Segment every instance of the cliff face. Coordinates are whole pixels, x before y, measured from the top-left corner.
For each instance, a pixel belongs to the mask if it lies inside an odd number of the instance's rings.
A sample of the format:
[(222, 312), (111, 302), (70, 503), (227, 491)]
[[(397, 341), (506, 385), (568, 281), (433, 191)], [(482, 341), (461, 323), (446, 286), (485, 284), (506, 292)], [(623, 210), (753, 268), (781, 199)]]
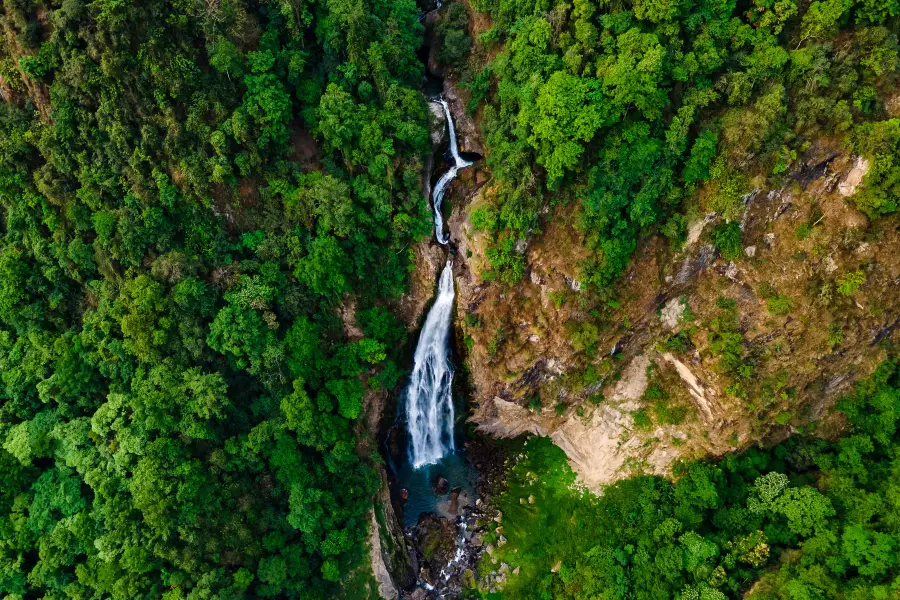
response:
[[(732, 262), (723, 259), (712, 245), (710, 231), (719, 220), (715, 214), (693, 216), (687, 242), (677, 251), (658, 235), (645, 238), (618, 287), (613, 306), (600, 306), (578, 281), (580, 264), (586, 256), (576, 206), (559, 206), (543, 215), (542, 233), (518, 244), (527, 264), (524, 280), (513, 286), (485, 280), (487, 233), (475, 231), (468, 216), (491, 197), (491, 182), (482, 162), (458, 179), (452, 191), (451, 239), (458, 249), (455, 261), (458, 319), (474, 389), (471, 420), (481, 432), (502, 438), (528, 432), (551, 437), (566, 453), (585, 484), (596, 488), (636, 472), (666, 474), (677, 458), (726, 453), (758, 441), (778, 440), (802, 428), (828, 435), (842, 426), (830, 410), (838, 398), (885, 357), (880, 344), (900, 321), (900, 306), (894, 284), (900, 276), (900, 266), (890, 250), (900, 239), (889, 224), (869, 222), (850, 202), (867, 168), (865, 162), (824, 141), (808, 153), (781, 187), (748, 192), (742, 224), (744, 255)], [(476, 122), (462, 118), (460, 93), (448, 83), (451, 110), (470, 136), (477, 132)], [(738, 364), (725, 365), (724, 333), (739, 345)], [(840, 286), (850, 275), (866, 279), (858, 291), (843, 296)]]

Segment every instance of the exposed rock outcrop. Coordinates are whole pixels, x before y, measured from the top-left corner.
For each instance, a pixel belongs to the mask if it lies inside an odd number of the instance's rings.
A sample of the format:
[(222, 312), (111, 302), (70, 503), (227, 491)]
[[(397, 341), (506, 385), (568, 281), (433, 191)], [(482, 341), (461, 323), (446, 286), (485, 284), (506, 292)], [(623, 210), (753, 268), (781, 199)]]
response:
[(379, 592), (384, 599), (391, 600), (398, 598), (400, 590), (411, 588), (416, 582), (417, 565), (413, 554), (408, 546), (402, 528), (391, 503), (386, 475), (383, 468), (379, 468), (382, 481), (382, 485), (371, 514), (372, 524), (370, 534), (370, 555), (374, 575), (379, 587)]
[[(485, 258), (487, 234), (473, 230), (468, 215), (491, 199), (491, 182), (485, 177), (461, 178), (456, 184), (454, 210), (447, 224), (457, 248), (458, 319), (469, 348), (467, 360), (475, 393), (471, 421), (483, 432), (502, 438), (528, 432), (551, 437), (566, 453), (585, 484), (598, 488), (636, 471), (667, 474), (675, 459), (722, 454), (762, 439), (777, 440), (812, 420), (825, 436), (843, 426), (830, 408), (856, 379), (869, 373), (885, 355), (873, 341), (900, 317), (900, 306), (893, 282), (900, 281), (900, 264), (887, 249), (900, 243), (899, 234), (883, 224), (872, 225), (843, 198), (858, 188), (865, 173), (865, 163), (825, 143), (813, 147), (783, 189), (753, 191), (745, 197), (742, 246), (753, 249), (736, 262), (724, 262), (708, 239), (717, 214), (704, 215), (690, 226), (687, 243), (676, 253), (659, 236), (645, 240), (618, 286), (619, 305), (611, 311), (601, 307), (605, 323), (590, 315), (592, 296), (579, 284), (580, 266), (587, 256), (577, 221), (577, 206), (561, 206), (547, 213), (541, 224), (542, 233), (516, 245), (526, 262), (524, 280), (511, 287), (479, 277), (490, 267)], [(711, 328), (721, 313), (719, 298), (734, 299), (747, 376), (723, 370)], [(647, 383), (633, 373), (647, 370), (648, 362), (669, 403), (688, 412), (682, 421), (668, 424), (655, 413), (668, 409), (642, 392)], [(843, 273), (864, 269), (866, 286), (851, 301), (836, 296), (834, 283)], [(788, 297), (789, 313), (781, 314), (768, 303), (775, 293)], [(465, 123), (458, 97), (449, 102), (452, 110)], [(805, 223), (812, 235), (801, 240), (794, 232)], [(879, 231), (863, 244), (861, 231), (874, 228)], [(753, 399), (741, 390), (753, 387)]]
[(468, 99), (468, 94), (460, 90), (449, 78), (444, 81), (444, 97), (448, 104), (453, 115), (460, 151), (480, 154), (485, 155), (485, 147), (474, 118), (465, 111), (465, 106)]
[(444, 266), (447, 259), (446, 250), (432, 240), (426, 240), (413, 245), (414, 261), (414, 268), (411, 274), (407, 293), (400, 299), (399, 314), (410, 331), (418, 327), (427, 307), (433, 299), (439, 275)]

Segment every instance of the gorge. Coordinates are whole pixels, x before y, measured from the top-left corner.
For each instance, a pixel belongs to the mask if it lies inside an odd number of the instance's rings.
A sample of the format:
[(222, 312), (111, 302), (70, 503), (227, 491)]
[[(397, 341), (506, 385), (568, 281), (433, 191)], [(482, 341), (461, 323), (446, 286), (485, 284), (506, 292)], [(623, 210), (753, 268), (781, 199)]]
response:
[(0, 479), (0, 598), (384, 600), (864, 600), (897, 598), (900, 587), (900, 109), (900, 0), (548, 0), (417, 0), (229, 1), (6, 0), (0, 8)]

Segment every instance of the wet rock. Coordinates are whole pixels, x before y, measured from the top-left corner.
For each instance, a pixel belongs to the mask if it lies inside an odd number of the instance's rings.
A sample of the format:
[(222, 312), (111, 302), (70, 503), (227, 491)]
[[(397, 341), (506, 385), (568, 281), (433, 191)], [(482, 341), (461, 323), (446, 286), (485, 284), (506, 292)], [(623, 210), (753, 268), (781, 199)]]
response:
[(435, 480), (433, 484), (433, 490), (435, 495), (446, 495), (449, 491), (449, 481), (445, 478), (439, 475)]
[(425, 589), (421, 588), (417, 588), (410, 594), (405, 597), (411, 600), (427, 600), (427, 595)]
[(431, 115), (430, 121), (430, 136), (432, 148), (432, 152), (436, 152), (447, 139), (448, 135), (448, 131), (445, 113), (442, 106), (436, 102), (429, 102), (428, 104)]
[(449, 500), (448, 512), (453, 515), (457, 515), (459, 512), (459, 497), (462, 490), (461, 486), (453, 489), (450, 493)]
[(409, 492), (406, 488), (402, 488), (400, 491), (400, 497), (402, 502), (406, 502), (408, 500), (409, 496)]
[(481, 140), (481, 136), (473, 119), (465, 110), (465, 103), (460, 92), (448, 79), (444, 81), (444, 95), (453, 116), (458, 139), (459, 151), (474, 153), (484, 156), (485, 150)]
[(455, 554), (455, 550), (457, 534), (455, 524), (446, 518), (439, 518), (432, 513), (422, 514), (413, 532), (415, 546), (424, 568), (437, 580), (442, 567), (447, 565)]

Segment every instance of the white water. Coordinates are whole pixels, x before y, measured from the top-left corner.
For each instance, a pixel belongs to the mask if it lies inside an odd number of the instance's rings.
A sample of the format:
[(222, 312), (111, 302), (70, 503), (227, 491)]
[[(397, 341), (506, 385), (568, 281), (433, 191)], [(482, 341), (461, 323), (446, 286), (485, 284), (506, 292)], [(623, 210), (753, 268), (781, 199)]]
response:
[(462, 158), (459, 153), (457, 139), (451, 113), (445, 100), (441, 99), (439, 101), (444, 110), (449, 130), (450, 150), (454, 163), (450, 168), (438, 181), (433, 191), (433, 205), (436, 240), (445, 246), (448, 242), (448, 237), (445, 233), (441, 211), (441, 205), (447, 188), (460, 169), (470, 166), (472, 163)]
[[(447, 454), (455, 450), (453, 431), (454, 411), (452, 400), (452, 387), (453, 373), (450, 361), (448, 340), (452, 319), (454, 292), (452, 261), (448, 260), (439, 280), (437, 296), (428, 314), (417, 344), (410, 384), (407, 390), (406, 409), (407, 425), (410, 438), (410, 461), (414, 469), (436, 463)], [(446, 102), (441, 99), (449, 130), (450, 150), (455, 164), (438, 180), (433, 192), (433, 202), (436, 239), (445, 246), (449, 237), (444, 235), (440, 206), (447, 188), (460, 169), (472, 165), (459, 155), (457, 140), (451, 113)]]
[(454, 291), (452, 263), (448, 261), (440, 277), (437, 296), (423, 326), (415, 353), (413, 370), (407, 394), (407, 424), (410, 437), (410, 459), (414, 469), (436, 463), (446, 454), (454, 450), (453, 430), (454, 412), (451, 390), (453, 374), (449, 358), (448, 336), (452, 318)]

